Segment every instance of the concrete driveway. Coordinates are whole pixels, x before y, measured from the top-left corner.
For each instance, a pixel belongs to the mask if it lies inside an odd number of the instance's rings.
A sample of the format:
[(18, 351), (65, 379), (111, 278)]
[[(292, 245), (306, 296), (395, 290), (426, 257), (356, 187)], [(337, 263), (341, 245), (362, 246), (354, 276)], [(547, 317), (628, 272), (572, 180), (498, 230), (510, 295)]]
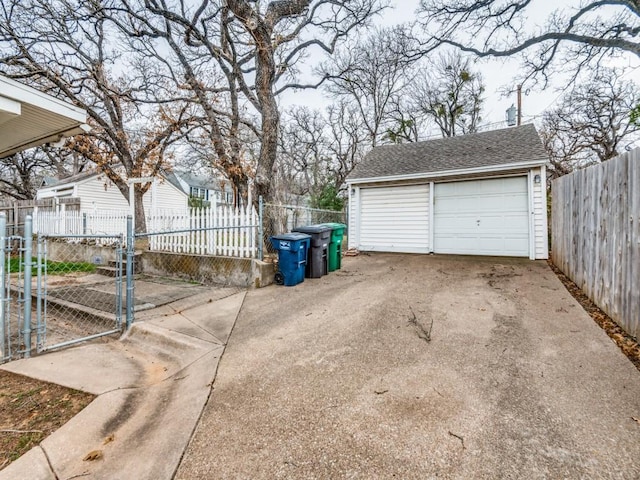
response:
[(515, 259), (375, 254), (346, 259), (342, 271), (290, 288), (273, 286), (248, 293), (222, 360), (211, 396), (176, 477), (182, 479), (240, 478), (267, 479), (417, 478), (640, 479), (640, 424), (631, 417), (640, 418), (640, 374), (581, 308), (544, 263)]

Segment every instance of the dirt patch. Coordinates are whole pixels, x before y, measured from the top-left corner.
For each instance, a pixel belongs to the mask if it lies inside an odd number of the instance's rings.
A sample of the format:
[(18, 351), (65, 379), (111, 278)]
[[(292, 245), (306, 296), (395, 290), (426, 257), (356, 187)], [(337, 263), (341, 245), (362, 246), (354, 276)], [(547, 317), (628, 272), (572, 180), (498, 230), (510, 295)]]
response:
[(609, 316), (590, 300), (584, 292), (556, 266), (549, 260), (548, 262), (551, 268), (574, 298), (579, 302), (584, 309), (592, 318), (608, 335), (612, 339), (635, 366), (640, 371), (640, 346), (637, 341), (612, 320)]
[(94, 399), (93, 395), (64, 387), (0, 370), (0, 470), (38, 444), (79, 412)]

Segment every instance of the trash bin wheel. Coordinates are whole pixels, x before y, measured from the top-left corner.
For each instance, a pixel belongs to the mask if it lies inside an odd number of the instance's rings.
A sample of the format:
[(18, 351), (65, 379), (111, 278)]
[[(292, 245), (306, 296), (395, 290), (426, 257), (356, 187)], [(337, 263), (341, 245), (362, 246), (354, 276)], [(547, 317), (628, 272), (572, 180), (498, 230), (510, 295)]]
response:
[(283, 285), (284, 283), (284, 276), (281, 272), (277, 272), (274, 277), (274, 280), (277, 285)]

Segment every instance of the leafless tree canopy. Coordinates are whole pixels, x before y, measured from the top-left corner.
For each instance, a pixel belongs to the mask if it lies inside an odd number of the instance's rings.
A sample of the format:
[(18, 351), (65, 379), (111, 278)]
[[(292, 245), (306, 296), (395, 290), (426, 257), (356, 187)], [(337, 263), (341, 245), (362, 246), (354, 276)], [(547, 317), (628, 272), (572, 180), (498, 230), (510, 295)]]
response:
[(396, 28), (378, 30), (363, 39), (344, 48), (337, 53), (331, 62), (327, 62), (323, 67), (329, 80), (327, 91), (336, 98), (354, 105), (357, 114), (368, 133), (370, 146), (378, 144), (389, 125), (390, 115), (411, 79), (411, 59), (404, 54), (412, 49), (411, 41), (400, 26)]
[[(127, 197), (126, 178), (122, 177), (114, 166), (119, 163), (125, 167), (127, 177), (156, 175), (166, 164), (167, 155), (178, 142), (186, 141), (215, 154), (207, 155), (232, 182), (240, 195), (246, 192), (248, 177), (255, 175), (257, 193), (269, 199), (277, 152), (280, 117), (277, 96), (286, 90), (315, 88), (327, 79), (323, 77), (301, 82), (298, 68), (309, 55), (330, 55), (347, 36), (365, 25), (385, 7), (385, 0), (275, 0), (264, 2), (241, 0), (93, 0), (82, 2), (71, 0), (6, 0), (0, 8), (0, 68), (4, 73), (68, 100), (88, 111), (93, 131), (90, 135), (69, 140), (68, 146), (84, 155), (98, 165)], [(246, 145), (257, 141), (260, 147), (254, 159)], [(135, 195), (140, 198), (149, 185), (139, 185)]]
[(418, 75), (410, 91), (409, 105), (415, 116), (423, 121), (431, 121), (435, 123), (444, 137), (448, 137), (476, 132), (481, 120), (481, 111), (483, 99), (484, 86), (480, 74), (473, 71), (471, 61), (458, 53), (446, 53), (440, 55), (426, 67), (422, 68), (422, 74)]
[(271, 179), (274, 174), (280, 125), (280, 113), (276, 98), (286, 90), (314, 88), (326, 80), (321, 78), (306, 83), (299, 81), (299, 63), (313, 53), (332, 54), (339, 43), (356, 29), (366, 25), (372, 17), (384, 7), (384, 2), (376, 0), (278, 0), (263, 2), (240, 0), (186, 2), (182, 0), (165, 1), (161, 0), (120, 0), (109, 12), (115, 19), (124, 9), (127, 18), (118, 24), (133, 40), (136, 49), (147, 52), (162, 65), (163, 76), (170, 78), (202, 109), (208, 135), (220, 165), (238, 188), (246, 187), (247, 165), (239, 132), (242, 126), (251, 130), (261, 143), (255, 163), (255, 182), (257, 194), (268, 200), (271, 196)]
[(347, 176), (366, 153), (363, 145), (368, 145), (368, 132), (361, 123), (354, 106), (350, 106), (343, 102), (338, 102), (328, 107), (326, 111), (312, 110), (306, 107), (295, 107), (284, 113), (280, 142), (276, 183), (278, 192), (295, 195), (277, 198), (284, 203), (296, 203), (299, 197), (308, 196), (312, 199), (317, 198), (329, 187), (335, 192), (339, 192)]
[(629, 112), (640, 96), (640, 91), (637, 85), (629, 81), (619, 80), (615, 71), (605, 70), (595, 77), (588, 83), (567, 94), (561, 101), (559, 106), (544, 114), (541, 135), (551, 160), (550, 176), (554, 178), (570, 172), (574, 169), (609, 160), (624, 152), (628, 146), (640, 139), (640, 127), (629, 120)]
[(72, 150), (55, 148), (44, 146), (39, 148), (28, 150), (3, 159), (0, 163), (0, 197), (11, 198), (19, 200), (27, 200), (36, 198), (37, 189), (41, 186), (43, 179), (47, 177), (66, 178), (82, 172), (87, 167), (88, 159)]
[(527, 17), (531, 15), (536, 5), (532, 0), (421, 0), (421, 10), (425, 29), (429, 36), (425, 44), (427, 50), (441, 44), (448, 44), (480, 56), (503, 57), (523, 53), (525, 61), (525, 76), (536, 76), (540, 74), (545, 82), (553, 71), (553, 60), (562, 55), (563, 63), (556, 62), (556, 66), (578, 72), (584, 67), (596, 63), (605, 55), (627, 52), (640, 57), (640, 2), (636, 0), (595, 0), (576, 2), (576, 7), (556, 10), (548, 18), (544, 25), (531, 32), (526, 28)]
[[(87, 111), (92, 133), (67, 140), (66, 146), (89, 160), (108, 176), (125, 197), (129, 196), (127, 178), (157, 175), (160, 170), (167, 167), (166, 156), (172, 145), (197, 125), (187, 103), (178, 101), (171, 95), (171, 89), (148, 75), (143, 59), (131, 53), (116, 22), (105, 13), (103, 1), (75, 2), (71, 0), (6, 0), (0, 9), (0, 43), (2, 50), (0, 61), (3, 73), (71, 102)], [(137, 184), (135, 190), (138, 223), (136, 229), (143, 230), (145, 222), (141, 197), (151, 184)]]

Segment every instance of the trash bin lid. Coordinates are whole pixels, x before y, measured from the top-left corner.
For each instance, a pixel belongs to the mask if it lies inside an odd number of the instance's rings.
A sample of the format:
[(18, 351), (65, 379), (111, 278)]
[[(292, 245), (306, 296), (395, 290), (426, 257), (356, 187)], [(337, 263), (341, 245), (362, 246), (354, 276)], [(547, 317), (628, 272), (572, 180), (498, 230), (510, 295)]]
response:
[(337, 229), (346, 229), (346, 224), (341, 223), (329, 222), (325, 222), (327, 223), (319, 224), (320, 226), (324, 226), (330, 228), (334, 230)]
[(295, 232), (301, 232), (309, 234), (319, 234), (324, 233), (330, 230), (331, 230), (331, 228), (327, 226), (321, 225), (310, 225), (306, 226), (298, 227), (291, 229)]
[(277, 235), (272, 236), (271, 238), (278, 240), (293, 241), (299, 241), (309, 239), (311, 238), (311, 236), (305, 233), (301, 233), (293, 232), (292, 233), (288, 233)]

